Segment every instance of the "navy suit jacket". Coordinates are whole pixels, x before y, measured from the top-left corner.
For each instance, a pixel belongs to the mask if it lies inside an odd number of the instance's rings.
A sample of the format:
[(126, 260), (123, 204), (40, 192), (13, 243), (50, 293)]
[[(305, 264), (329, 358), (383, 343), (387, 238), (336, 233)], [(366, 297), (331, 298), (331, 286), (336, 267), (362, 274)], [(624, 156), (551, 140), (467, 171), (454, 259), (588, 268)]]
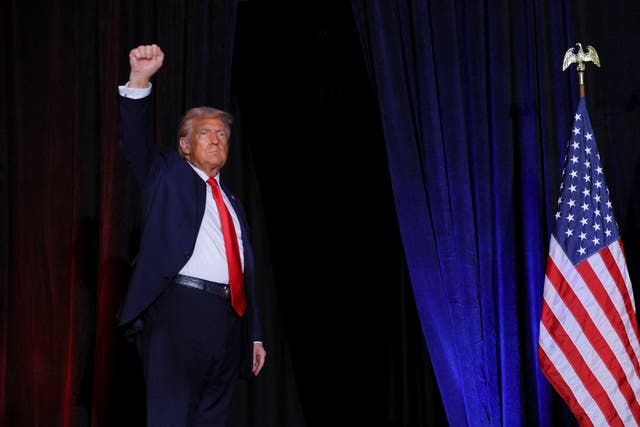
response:
[[(176, 149), (159, 148), (154, 144), (151, 123), (151, 95), (141, 99), (132, 99), (119, 96), (120, 130), (119, 149), (130, 167), (140, 187), (143, 205), (143, 226), (139, 252), (136, 258), (128, 289), (118, 317), (120, 325), (126, 327), (144, 327), (141, 321), (143, 312), (156, 300), (172, 281), (191, 256), (202, 219), (204, 215), (207, 185), (195, 172), (187, 161), (178, 154)], [(247, 307), (242, 319), (243, 341), (243, 357), (240, 374), (247, 376), (251, 369), (253, 350), (253, 341), (262, 341), (254, 287), (254, 259), (249, 237), (249, 228), (243, 208), (239, 200), (222, 186), (234, 208), (240, 222), (244, 256), (244, 278)]]

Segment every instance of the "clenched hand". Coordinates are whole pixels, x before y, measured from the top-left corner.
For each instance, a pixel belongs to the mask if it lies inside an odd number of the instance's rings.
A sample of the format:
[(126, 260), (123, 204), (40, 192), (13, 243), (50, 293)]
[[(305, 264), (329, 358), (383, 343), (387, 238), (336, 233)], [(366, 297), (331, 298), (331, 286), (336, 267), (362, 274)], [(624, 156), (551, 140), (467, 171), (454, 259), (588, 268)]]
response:
[(130, 70), (129, 87), (140, 88), (145, 88), (149, 86), (150, 79), (162, 66), (164, 58), (164, 54), (160, 47), (155, 44), (150, 45), (141, 45), (131, 50), (129, 54)]

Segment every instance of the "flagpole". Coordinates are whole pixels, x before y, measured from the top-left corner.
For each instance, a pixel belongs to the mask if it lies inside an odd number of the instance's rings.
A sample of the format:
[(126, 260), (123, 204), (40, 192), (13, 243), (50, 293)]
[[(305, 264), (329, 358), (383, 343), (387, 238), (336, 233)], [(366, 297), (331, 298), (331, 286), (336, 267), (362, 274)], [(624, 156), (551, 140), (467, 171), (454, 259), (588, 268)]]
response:
[(596, 50), (591, 46), (586, 46), (586, 52), (583, 51), (582, 44), (578, 42), (575, 47), (567, 50), (564, 57), (562, 71), (566, 70), (567, 67), (573, 63), (577, 63), (577, 68), (579, 80), (579, 97), (585, 97), (584, 78), (585, 62), (592, 62), (600, 68), (600, 61)]

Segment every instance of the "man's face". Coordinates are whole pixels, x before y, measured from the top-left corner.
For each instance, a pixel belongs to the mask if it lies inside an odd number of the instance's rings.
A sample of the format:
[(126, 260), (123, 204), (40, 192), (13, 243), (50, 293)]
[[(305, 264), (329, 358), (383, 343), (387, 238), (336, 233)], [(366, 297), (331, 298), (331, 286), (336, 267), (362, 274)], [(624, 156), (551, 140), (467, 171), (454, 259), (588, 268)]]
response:
[(228, 137), (223, 121), (219, 119), (207, 118), (202, 119), (196, 119), (194, 123), (193, 132), (190, 136), (181, 138), (180, 145), (186, 159), (196, 167), (208, 174), (208, 176), (213, 176), (217, 174), (226, 162), (228, 154)]

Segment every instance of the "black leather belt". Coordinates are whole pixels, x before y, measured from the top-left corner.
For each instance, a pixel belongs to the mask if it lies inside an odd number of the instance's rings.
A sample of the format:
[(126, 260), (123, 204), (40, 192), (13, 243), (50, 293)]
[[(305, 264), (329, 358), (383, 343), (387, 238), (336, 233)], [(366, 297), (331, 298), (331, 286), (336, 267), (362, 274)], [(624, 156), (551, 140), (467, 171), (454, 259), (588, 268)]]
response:
[(178, 274), (174, 280), (175, 283), (185, 287), (189, 287), (202, 290), (216, 295), (229, 300), (230, 296), (229, 285), (213, 282), (198, 278), (190, 276), (182, 275)]

